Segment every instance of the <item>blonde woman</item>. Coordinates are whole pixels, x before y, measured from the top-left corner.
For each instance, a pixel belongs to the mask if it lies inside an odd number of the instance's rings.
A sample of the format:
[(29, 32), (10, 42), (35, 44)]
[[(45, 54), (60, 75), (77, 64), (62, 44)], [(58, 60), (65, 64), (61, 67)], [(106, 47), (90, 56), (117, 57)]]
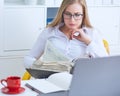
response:
[(47, 26), (40, 35), (37, 40), (35, 44), (28, 55), (26, 56), (25, 57), (25, 66), (26, 68), (30, 68), (34, 62), (40, 58), (44, 53), (45, 52), (45, 48), (47, 41), (50, 41), (53, 45), (60, 53), (64, 54), (65, 57), (69, 58), (71, 61), (82, 56), (86, 56), (86, 55), (91, 58), (99, 57), (108, 56), (107, 52), (106, 51), (102, 39), (103, 41), (103, 39), (99, 32), (94, 29), (90, 23), (87, 8), (86, 1), (84, 0), (63, 0), (63, 1), (57, 13), (55, 18), (51, 24), (47, 25)]

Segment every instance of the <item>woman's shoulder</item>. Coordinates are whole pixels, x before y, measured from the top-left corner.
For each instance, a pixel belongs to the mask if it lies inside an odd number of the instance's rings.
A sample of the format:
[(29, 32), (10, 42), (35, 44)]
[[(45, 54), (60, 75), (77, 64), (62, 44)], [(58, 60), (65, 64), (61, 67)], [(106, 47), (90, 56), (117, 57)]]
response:
[(46, 32), (50, 32), (55, 29), (54, 28), (54, 27), (47, 27), (42, 30)]
[(93, 34), (101, 34), (100, 30), (94, 27), (91, 28), (87, 27), (83, 27), (83, 30), (88, 33)]
[(46, 38), (48, 38), (55, 35), (56, 31), (56, 27), (47, 27), (43, 29), (41, 33), (41, 35), (45, 37)]
[(82, 27), (83, 30), (87, 32), (93, 32), (97, 30), (95, 27)]
[(53, 31), (51, 30), (55, 30), (51, 27), (45, 27), (47, 28), (43, 28), (40, 34), (47, 36)]
[(89, 33), (89, 36), (101, 38), (103, 38), (103, 33), (98, 29), (94, 27), (92, 28), (85, 27), (85, 31), (88, 35)]
[(44, 31), (51, 32), (59, 28), (57, 27), (59, 26), (56, 26), (52, 27), (48, 27), (44, 28)]
[(55, 26), (47, 27), (46, 26), (45, 30), (48, 31), (58, 30), (61, 25), (62, 27), (63, 23), (61, 23)]

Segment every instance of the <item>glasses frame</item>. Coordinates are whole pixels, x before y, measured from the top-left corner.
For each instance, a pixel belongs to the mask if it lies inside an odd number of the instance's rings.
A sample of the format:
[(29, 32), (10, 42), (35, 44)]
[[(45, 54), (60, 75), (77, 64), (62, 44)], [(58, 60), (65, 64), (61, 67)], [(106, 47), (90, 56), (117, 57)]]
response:
[[(65, 12), (64, 11), (63, 16), (65, 19), (71, 19), (72, 17), (76, 20), (80, 20), (83, 16), (84, 15), (80, 13), (76, 13), (72, 14), (68, 12), (69, 13)], [(75, 17), (75, 16), (79, 15), (79, 18)], [(69, 16), (67, 17), (64, 16)]]

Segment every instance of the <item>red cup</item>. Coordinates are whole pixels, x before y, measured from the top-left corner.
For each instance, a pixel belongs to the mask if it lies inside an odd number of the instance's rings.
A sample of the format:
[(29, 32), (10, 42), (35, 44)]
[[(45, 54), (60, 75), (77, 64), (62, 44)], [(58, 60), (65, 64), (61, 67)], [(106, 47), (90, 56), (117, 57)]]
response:
[(15, 91), (19, 90), (19, 89), (21, 86), (21, 78), (17, 76), (9, 76), (11, 77), (7, 77), (7, 79), (3, 79), (1, 80), (1, 84), (5, 87), (6, 87), (11, 91)]

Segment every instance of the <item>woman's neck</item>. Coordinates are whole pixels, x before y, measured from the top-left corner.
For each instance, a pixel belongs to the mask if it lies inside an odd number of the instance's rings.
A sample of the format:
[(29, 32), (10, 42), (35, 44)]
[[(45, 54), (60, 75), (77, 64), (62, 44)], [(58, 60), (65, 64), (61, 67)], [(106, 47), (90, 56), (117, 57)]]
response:
[(70, 40), (71, 38), (71, 36), (72, 32), (71, 34), (72, 30), (63, 25), (64, 26), (62, 26), (59, 28), (61, 32), (63, 32)]

